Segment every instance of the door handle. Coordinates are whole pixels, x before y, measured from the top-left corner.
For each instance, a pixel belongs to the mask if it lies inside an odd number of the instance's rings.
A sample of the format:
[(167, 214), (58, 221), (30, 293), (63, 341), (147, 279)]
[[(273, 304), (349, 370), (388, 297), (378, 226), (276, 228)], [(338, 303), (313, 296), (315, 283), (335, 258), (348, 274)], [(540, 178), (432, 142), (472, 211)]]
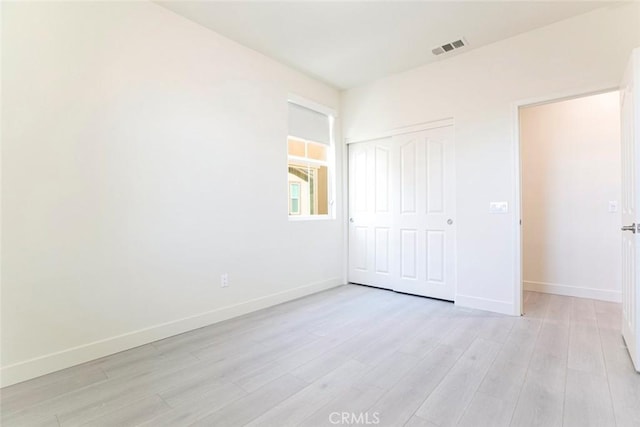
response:
[(354, 219), (352, 216), (350, 219), (349, 217), (349, 222), (352, 223), (354, 223)]
[(626, 226), (622, 226), (621, 229), (623, 231), (630, 231), (635, 234), (636, 232), (636, 225), (634, 222), (632, 225)]

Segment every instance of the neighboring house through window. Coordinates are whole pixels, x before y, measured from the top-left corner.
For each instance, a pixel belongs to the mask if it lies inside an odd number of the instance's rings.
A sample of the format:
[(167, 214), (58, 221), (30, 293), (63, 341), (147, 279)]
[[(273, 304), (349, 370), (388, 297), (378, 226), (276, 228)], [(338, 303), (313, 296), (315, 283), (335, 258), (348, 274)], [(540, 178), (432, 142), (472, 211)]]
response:
[(289, 198), (290, 202), (289, 207), (289, 215), (300, 215), (300, 182), (289, 182)]

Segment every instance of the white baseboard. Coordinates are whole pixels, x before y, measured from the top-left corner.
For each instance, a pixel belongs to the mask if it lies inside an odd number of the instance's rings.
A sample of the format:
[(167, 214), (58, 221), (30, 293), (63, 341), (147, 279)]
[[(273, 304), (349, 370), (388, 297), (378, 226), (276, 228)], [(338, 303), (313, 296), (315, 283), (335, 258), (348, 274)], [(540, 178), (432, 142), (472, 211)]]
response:
[(460, 307), (476, 309), (494, 312), (504, 314), (517, 316), (521, 315), (516, 310), (513, 303), (485, 298), (461, 295), (457, 294), (455, 297), (455, 305)]
[(199, 328), (275, 305), (335, 287), (341, 285), (340, 278), (333, 278), (328, 280), (314, 283), (278, 293), (240, 303), (142, 329), (49, 354), (6, 366), (0, 369), (0, 387), (4, 387), (116, 353)]
[(542, 282), (524, 281), (524, 290), (546, 293), (583, 298), (593, 299), (612, 302), (621, 302), (621, 291), (606, 290), (557, 284), (548, 283)]

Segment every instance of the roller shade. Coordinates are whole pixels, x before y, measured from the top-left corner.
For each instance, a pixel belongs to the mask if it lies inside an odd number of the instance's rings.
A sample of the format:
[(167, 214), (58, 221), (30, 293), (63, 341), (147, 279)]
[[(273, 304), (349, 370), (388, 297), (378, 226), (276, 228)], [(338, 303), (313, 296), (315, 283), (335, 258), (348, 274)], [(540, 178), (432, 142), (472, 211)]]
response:
[(330, 132), (330, 126), (329, 117), (324, 114), (291, 102), (289, 102), (289, 135), (295, 137), (310, 141), (327, 144), (330, 144), (331, 139)]

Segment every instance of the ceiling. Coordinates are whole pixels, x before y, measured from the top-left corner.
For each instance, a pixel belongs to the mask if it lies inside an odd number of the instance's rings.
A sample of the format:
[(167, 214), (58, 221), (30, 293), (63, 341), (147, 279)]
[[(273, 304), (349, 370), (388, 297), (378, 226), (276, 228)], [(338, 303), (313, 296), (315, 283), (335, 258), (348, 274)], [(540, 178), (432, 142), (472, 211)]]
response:
[[(340, 89), (352, 88), (385, 76), (449, 57), (604, 6), (611, 2), (523, 1), (486, 2), (482, 1), (431, 1), (413, 2), (395, 1), (373, 2), (344, 1), (340, 2), (304, 1), (263, 2), (237, 1), (157, 1), (163, 6), (214, 31)], [(460, 38), (466, 37), (469, 46), (437, 57), (430, 52), (435, 47)]]

